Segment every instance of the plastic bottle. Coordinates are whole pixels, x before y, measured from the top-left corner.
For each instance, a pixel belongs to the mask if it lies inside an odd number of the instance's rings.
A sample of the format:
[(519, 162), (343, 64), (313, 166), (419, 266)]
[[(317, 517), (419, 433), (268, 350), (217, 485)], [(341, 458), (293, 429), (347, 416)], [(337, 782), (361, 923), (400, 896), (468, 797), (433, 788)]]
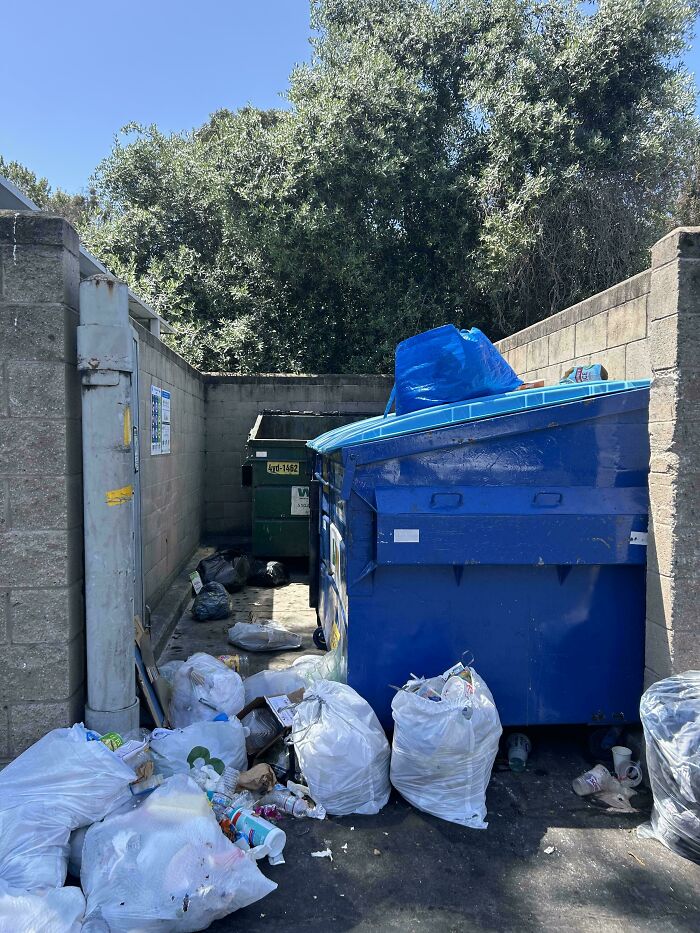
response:
[(283, 861), (282, 855), (286, 842), (286, 834), (280, 829), (261, 817), (256, 816), (250, 809), (240, 808), (231, 813), (227, 814), (232, 826), (239, 835), (243, 837), (251, 848), (264, 845), (268, 848), (270, 861), (273, 864)]
[(243, 678), (250, 675), (250, 664), (248, 656), (236, 654), (225, 655), (217, 656), (217, 659), (236, 672)]
[(313, 807), (305, 800), (298, 797), (289, 790), (281, 789), (283, 790), (275, 790), (261, 798), (259, 802), (262, 805), (273, 805), (281, 812), (292, 815), (296, 818), (312, 817), (316, 817), (318, 812), (318, 807)]
[(218, 819), (221, 819), (233, 805), (236, 794), (236, 788), (240, 775), (240, 771), (230, 766), (227, 766), (218, 781), (211, 797), (211, 804)]

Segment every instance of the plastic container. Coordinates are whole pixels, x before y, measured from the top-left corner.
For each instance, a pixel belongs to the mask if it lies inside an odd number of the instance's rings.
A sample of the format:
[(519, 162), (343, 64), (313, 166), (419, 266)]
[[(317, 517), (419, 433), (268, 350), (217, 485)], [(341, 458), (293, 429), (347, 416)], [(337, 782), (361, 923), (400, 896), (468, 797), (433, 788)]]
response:
[(613, 790), (617, 782), (605, 766), (598, 764), (592, 769), (583, 773), (572, 782), (572, 786), (575, 793), (580, 796), (585, 796)]
[(264, 846), (268, 848), (270, 863), (276, 864), (284, 861), (282, 854), (286, 843), (286, 834), (280, 829), (261, 817), (256, 816), (250, 809), (240, 808), (231, 813), (229, 818), (232, 826), (239, 835), (243, 837), (250, 847)]
[(525, 770), (527, 759), (531, 750), (531, 743), (527, 736), (522, 733), (513, 733), (508, 737), (507, 744), (508, 758), (510, 770), (515, 773), (521, 773)]

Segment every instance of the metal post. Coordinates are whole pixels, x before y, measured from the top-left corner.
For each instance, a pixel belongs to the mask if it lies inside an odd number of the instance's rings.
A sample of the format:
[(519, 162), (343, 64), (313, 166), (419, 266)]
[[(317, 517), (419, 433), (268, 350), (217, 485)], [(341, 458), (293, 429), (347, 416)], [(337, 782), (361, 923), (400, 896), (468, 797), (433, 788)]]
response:
[(82, 373), (82, 419), (87, 669), (88, 696), (85, 715), (87, 726), (101, 733), (108, 731), (127, 733), (139, 727), (139, 707), (135, 690), (134, 645), (134, 531), (132, 426), (131, 407), (133, 361), (127, 286), (104, 275), (95, 275), (80, 284), (80, 325), (78, 329), (78, 366)]

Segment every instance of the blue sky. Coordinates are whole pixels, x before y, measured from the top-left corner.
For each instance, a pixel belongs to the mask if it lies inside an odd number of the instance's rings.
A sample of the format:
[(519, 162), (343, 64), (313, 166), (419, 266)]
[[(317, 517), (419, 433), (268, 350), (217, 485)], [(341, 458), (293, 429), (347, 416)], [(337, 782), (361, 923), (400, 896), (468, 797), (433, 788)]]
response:
[[(0, 63), (0, 152), (6, 159), (17, 159), (56, 185), (71, 191), (82, 189), (98, 162), (110, 152), (113, 136), (127, 122), (155, 123), (164, 131), (189, 129), (203, 123), (211, 112), (223, 107), (233, 109), (249, 103), (259, 107), (280, 106), (292, 65), (309, 58), (309, 0), (110, 0), (23, 0), (3, 5)], [(700, 74), (700, 43), (696, 40), (687, 60), (690, 68)]]

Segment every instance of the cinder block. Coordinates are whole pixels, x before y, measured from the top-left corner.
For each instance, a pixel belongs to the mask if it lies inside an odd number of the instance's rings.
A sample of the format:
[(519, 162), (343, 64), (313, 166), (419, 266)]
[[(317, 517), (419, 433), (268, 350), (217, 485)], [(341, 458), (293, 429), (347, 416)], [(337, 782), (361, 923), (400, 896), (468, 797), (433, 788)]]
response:
[(549, 364), (551, 365), (573, 360), (575, 351), (575, 324), (553, 332), (549, 337)]
[(652, 378), (652, 363), (650, 357), (650, 344), (648, 338), (630, 343), (625, 348), (626, 355), (625, 364), (625, 377), (627, 380), (644, 379)]
[(11, 526), (14, 531), (35, 530), (66, 529), (82, 524), (82, 477), (78, 474), (71, 475), (32, 475), (24, 477), (15, 477), (10, 483), (10, 508)]
[(11, 245), (4, 245), (0, 247), (3, 270), (3, 296), (5, 301), (12, 303), (20, 303), (55, 302), (64, 303), (75, 309), (79, 308), (79, 265), (77, 256), (59, 246), (49, 246), (17, 245), (16, 249)]
[(581, 355), (598, 353), (607, 347), (607, 324), (608, 312), (602, 312), (576, 324), (575, 329), (575, 358), (578, 364)]
[(549, 362), (548, 355), (548, 335), (532, 341), (527, 346), (526, 354), (527, 366), (528, 371), (534, 369), (542, 368), (547, 366)]
[(655, 243), (651, 250), (652, 262), (652, 269), (655, 273), (658, 267), (682, 257), (690, 259), (700, 259), (700, 233), (697, 228), (685, 228), (677, 228)]
[(620, 347), (608, 348), (595, 356), (606, 368), (610, 380), (624, 380), (626, 371), (626, 359), (625, 346)]
[(68, 443), (68, 433), (79, 428), (75, 422), (0, 419), (0, 474), (18, 475), (32, 473), (38, 473), (79, 472), (81, 467), (80, 446)]
[(647, 296), (642, 296), (619, 306), (608, 311), (607, 342), (608, 347), (621, 346), (636, 340), (644, 339), (647, 335)]
[(649, 338), (649, 350), (651, 363), (654, 374), (677, 367), (679, 362), (678, 355), (678, 333), (679, 323), (677, 314), (673, 314), (658, 320), (652, 320)]
[(76, 329), (78, 325), (78, 313), (62, 304), (14, 304), (0, 303), (0, 360), (61, 360), (72, 364), (76, 363)]
[(12, 704), (10, 708), (10, 732), (9, 755), (14, 756), (18, 755), (48, 732), (56, 728), (66, 727), (84, 719), (84, 695), (82, 684), (69, 699), (58, 702)]
[(5, 644), (8, 639), (9, 591), (5, 590), (0, 592), (0, 644)]
[(54, 589), (12, 589), (9, 594), (9, 600), (12, 623), (12, 644), (35, 644), (48, 645), (67, 644), (83, 630), (84, 616), (82, 592), (82, 585), (77, 583), (72, 586)]
[(9, 758), (9, 710), (0, 708), (0, 762)]
[(53, 645), (49, 651), (42, 645), (11, 645), (6, 647), (3, 653), (6, 666), (6, 676), (0, 687), (3, 703), (30, 702), (45, 700), (62, 700), (71, 696), (84, 679), (84, 648), (82, 637), (78, 636), (68, 645)]
[(9, 588), (19, 585), (34, 587), (67, 586), (80, 579), (82, 575), (82, 529), (78, 527), (69, 530), (40, 532), (23, 532), (7, 531), (2, 538), (3, 551), (0, 563), (0, 586)]

